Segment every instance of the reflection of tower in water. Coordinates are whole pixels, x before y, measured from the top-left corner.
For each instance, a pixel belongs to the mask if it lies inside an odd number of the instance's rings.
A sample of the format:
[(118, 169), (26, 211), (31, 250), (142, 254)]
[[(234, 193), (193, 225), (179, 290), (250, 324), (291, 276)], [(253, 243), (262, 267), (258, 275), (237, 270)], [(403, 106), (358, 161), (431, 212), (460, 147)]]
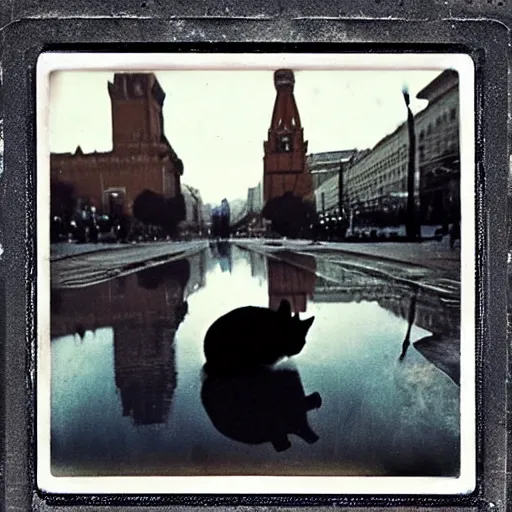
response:
[(315, 258), (311, 256), (284, 252), (279, 254), (279, 259), (268, 258), (268, 277), (269, 305), (270, 309), (277, 310), (281, 301), (286, 298), (291, 304), (292, 312), (297, 313), (306, 311), (308, 297), (312, 297), (315, 289), (316, 277), (316, 263)]
[(187, 311), (187, 303), (183, 301), (184, 290), (190, 276), (190, 266), (188, 261), (180, 260), (169, 264), (147, 269), (137, 274), (139, 287), (152, 292), (165, 302), (165, 314), (150, 321), (144, 321), (146, 315), (142, 314), (137, 320), (123, 323), (114, 329), (114, 346), (115, 380), (121, 396), (123, 416), (130, 416), (133, 422), (138, 425), (164, 423), (167, 419), (176, 385), (177, 376), (175, 359), (174, 338), (177, 330)]
[(251, 277), (257, 278), (260, 283), (265, 279), (266, 275), (265, 257), (261, 254), (257, 253), (253, 251), (248, 251), (251, 270)]
[(164, 323), (152, 325), (154, 326), (124, 325), (115, 331), (114, 346), (115, 368), (115, 377), (116, 385), (120, 391), (122, 404), (123, 416), (130, 416), (135, 424), (145, 424), (164, 423), (167, 418), (176, 384), (175, 350), (173, 345), (175, 330)]
[[(114, 358), (115, 382), (121, 396), (123, 415), (130, 416), (135, 424), (159, 423), (166, 420), (176, 385), (175, 353), (173, 344), (176, 331), (187, 313), (187, 304), (184, 300), (184, 291), (191, 276), (191, 263), (187, 260), (179, 260), (145, 269), (139, 272), (84, 288), (65, 288), (52, 291), (52, 308), (51, 323), (52, 337), (65, 336), (78, 332), (91, 331), (104, 327), (112, 327), (114, 334)], [(201, 277), (203, 269), (200, 257), (198, 262), (192, 264), (197, 288), (205, 281)]]
[(177, 329), (187, 313), (188, 306), (185, 300), (185, 290), (192, 284), (193, 292), (204, 285), (205, 255), (200, 253), (189, 260), (178, 260), (142, 270), (136, 273), (83, 288), (65, 288), (52, 290), (51, 338), (107, 327), (112, 327), (114, 334), (114, 352), (115, 382), (121, 396), (123, 415), (130, 416), (135, 424), (160, 423), (166, 421), (176, 384), (176, 370), (174, 340)]

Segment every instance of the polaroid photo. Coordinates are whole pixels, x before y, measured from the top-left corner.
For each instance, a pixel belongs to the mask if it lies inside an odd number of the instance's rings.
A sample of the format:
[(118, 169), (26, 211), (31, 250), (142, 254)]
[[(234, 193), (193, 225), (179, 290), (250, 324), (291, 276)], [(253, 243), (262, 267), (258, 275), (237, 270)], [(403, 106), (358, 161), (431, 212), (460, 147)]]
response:
[(475, 202), (474, 65), (464, 54), (144, 54), (43, 53), (37, 63), (37, 325), (37, 484), (44, 492), (86, 494), (403, 494), (460, 495), (474, 491), (476, 476), (475, 357)]

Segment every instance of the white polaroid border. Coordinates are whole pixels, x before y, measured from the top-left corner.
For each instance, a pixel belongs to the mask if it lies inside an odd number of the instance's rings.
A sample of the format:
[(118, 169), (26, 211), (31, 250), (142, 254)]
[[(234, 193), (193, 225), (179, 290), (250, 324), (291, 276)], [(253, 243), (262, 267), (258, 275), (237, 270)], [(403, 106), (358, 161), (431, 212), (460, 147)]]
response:
[[(37, 64), (37, 276), (37, 486), (45, 492), (64, 494), (225, 494), (297, 494), (408, 494), (451, 495), (472, 493), (476, 484), (475, 340), (475, 165), (474, 96), (475, 84), (474, 63), (467, 54), (185, 54), (46, 53), (40, 56)], [(55, 71), (71, 70), (136, 71), (187, 70), (274, 70), (282, 67), (303, 70), (433, 70), (455, 69), (459, 74), (461, 181), (461, 311), (460, 450), (461, 469), (459, 477), (341, 477), (239, 476), (93, 477), (56, 477), (51, 474), (50, 457), (50, 248), (49, 234), (50, 206), (49, 122), (50, 74)]]

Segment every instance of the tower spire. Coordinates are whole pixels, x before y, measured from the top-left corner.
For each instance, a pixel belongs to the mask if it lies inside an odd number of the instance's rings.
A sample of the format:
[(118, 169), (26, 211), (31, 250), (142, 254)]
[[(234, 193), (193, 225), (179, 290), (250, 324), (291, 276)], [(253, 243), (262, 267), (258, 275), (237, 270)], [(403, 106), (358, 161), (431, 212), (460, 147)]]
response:
[(276, 97), (267, 139), (264, 143), (264, 194), (265, 202), (289, 192), (299, 197), (303, 198), (312, 194), (312, 183), (311, 176), (307, 169), (306, 162), (307, 143), (304, 139), (303, 128), (294, 95), (295, 76), (293, 71), (289, 69), (279, 69), (274, 72), (274, 83), (276, 91)]
[(284, 131), (290, 132), (301, 129), (301, 125), (300, 118), (294, 95), (294, 88), (295, 80), (293, 71), (285, 69), (279, 69), (274, 74), (274, 84), (277, 92), (271, 124), (271, 130)]

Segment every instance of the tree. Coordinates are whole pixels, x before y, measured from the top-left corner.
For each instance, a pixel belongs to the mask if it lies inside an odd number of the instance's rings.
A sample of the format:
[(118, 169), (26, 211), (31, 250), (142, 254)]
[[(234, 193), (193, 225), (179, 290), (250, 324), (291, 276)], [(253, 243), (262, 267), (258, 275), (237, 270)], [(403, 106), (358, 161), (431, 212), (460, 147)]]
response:
[(136, 219), (146, 224), (159, 226), (169, 234), (173, 235), (176, 234), (179, 222), (185, 219), (185, 203), (183, 194), (178, 194), (172, 198), (167, 198), (150, 190), (146, 189), (135, 198), (133, 206), (133, 214)]
[(280, 235), (292, 238), (304, 237), (310, 234), (310, 226), (315, 224), (316, 220), (316, 212), (313, 204), (296, 196), (291, 192), (287, 192), (283, 195), (269, 200), (264, 207), (261, 215), (272, 222), (272, 229)]
[(51, 214), (52, 218), (57, 216), (69, 221), (72, 217), (77, 205), (77, 198), (75, 189), (73, 185), (69, 183), (60, 181), (52, 181), (51, 186)]

